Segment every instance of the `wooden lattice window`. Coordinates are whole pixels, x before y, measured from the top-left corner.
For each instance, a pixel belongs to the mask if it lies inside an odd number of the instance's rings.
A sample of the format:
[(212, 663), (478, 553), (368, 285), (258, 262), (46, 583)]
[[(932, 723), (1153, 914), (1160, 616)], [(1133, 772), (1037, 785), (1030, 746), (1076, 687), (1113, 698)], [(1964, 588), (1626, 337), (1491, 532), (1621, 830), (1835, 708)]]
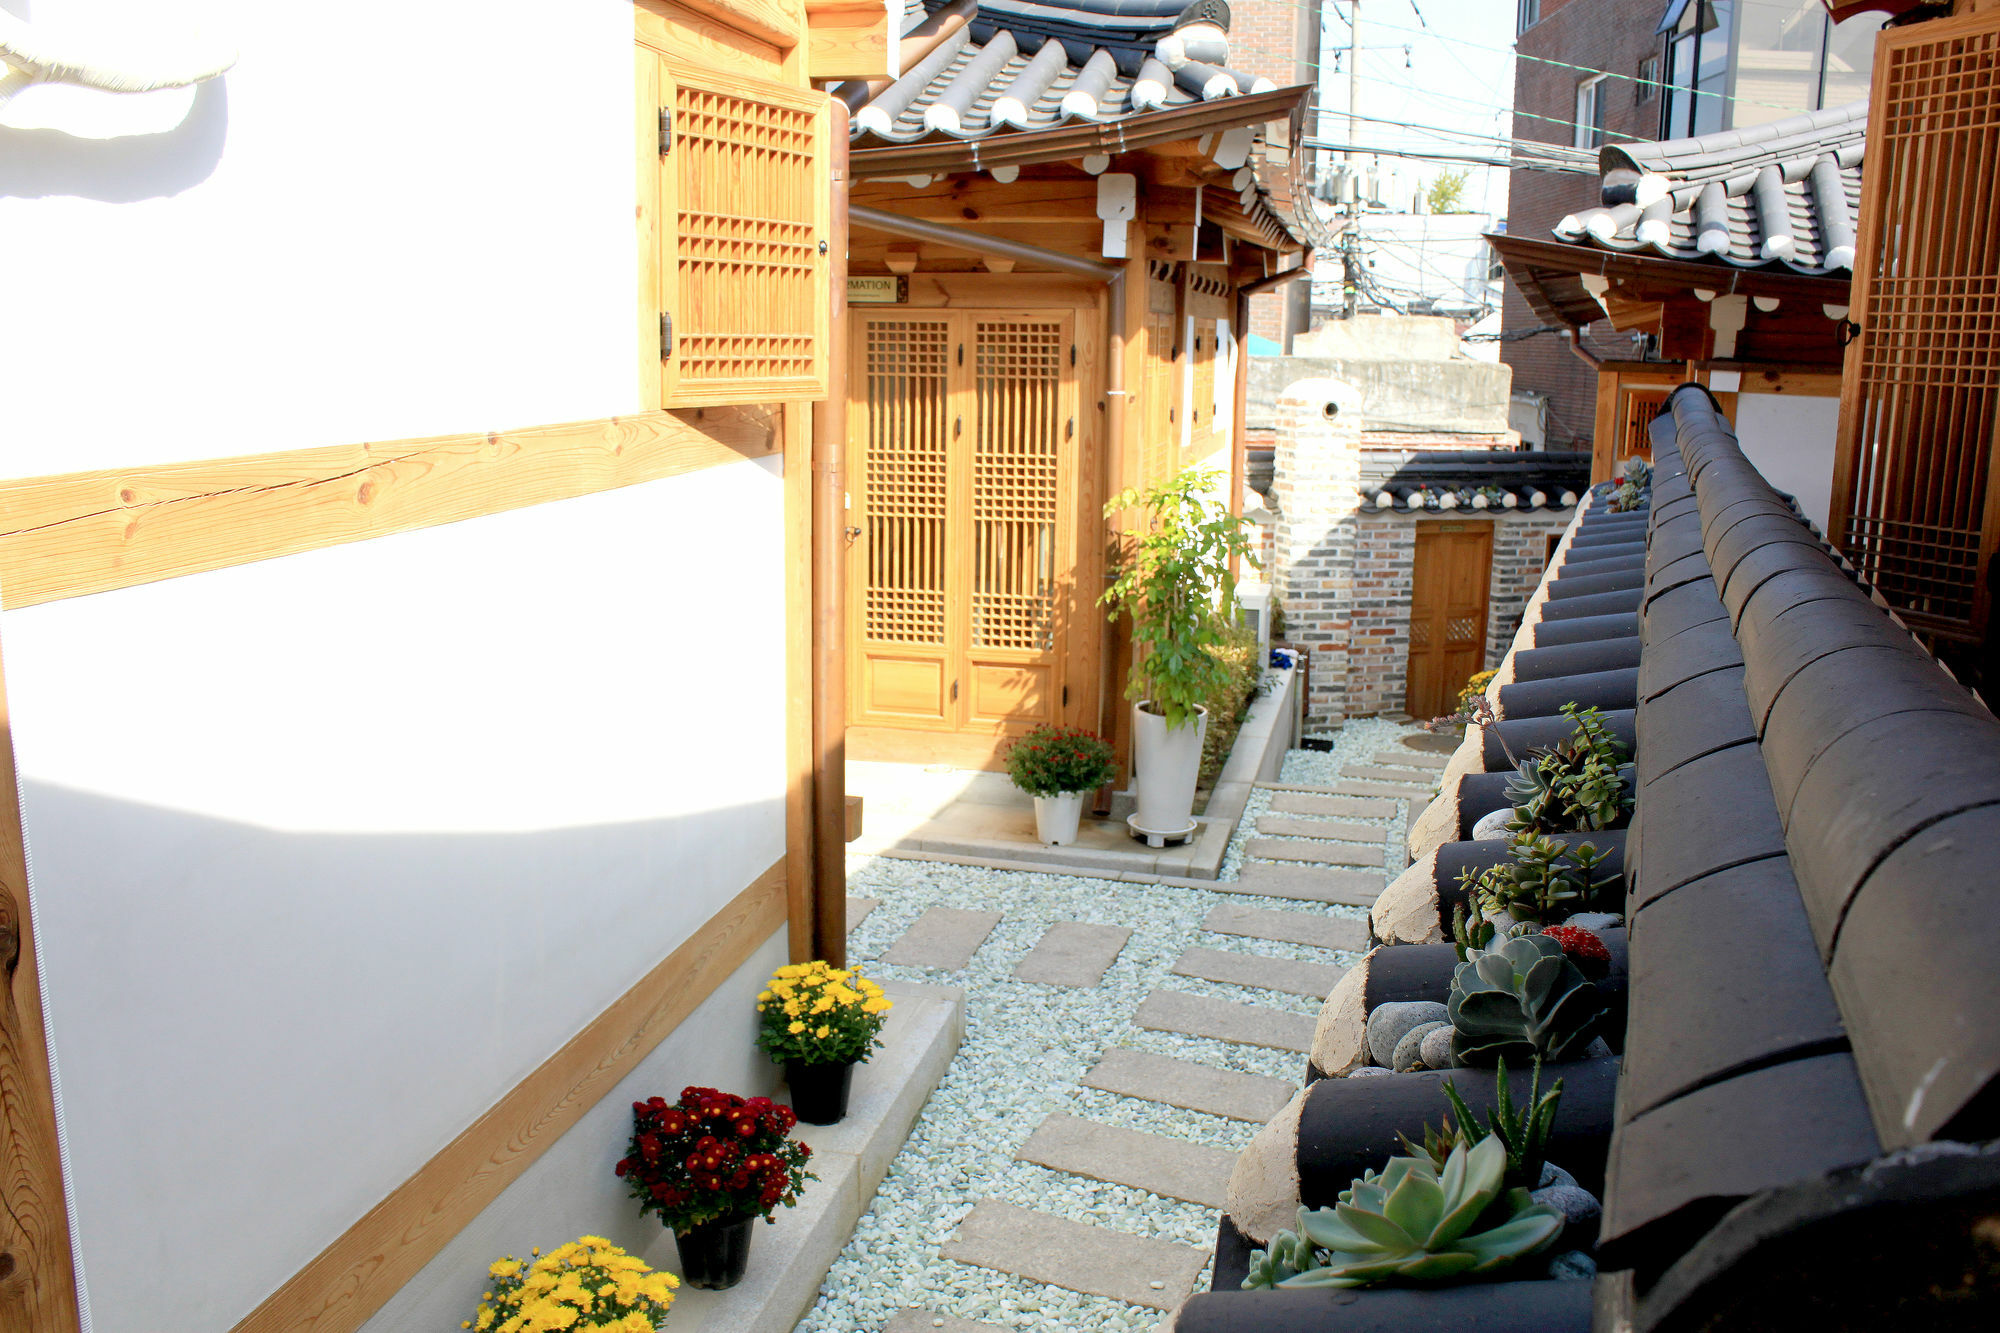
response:
[(971, 643), (976, 647), (1046, 651), (1053, 647), (1059, 455), (1066, 438), (1074, 438), (1074, 420), (1063, 411), (1062, 381), (1067, 340), (1061, 322), (981, 321), (976, 324), (975, 434), (972, 497), (973, 546)]
[(1215, 443), (1214, 436), (1216, 397), (1215, 373), (1218, 332), (1217, 320), (1198, 319), (1193, 322), (1192, 357), (1192, 381), (1190, 415), (1189, 460), (1198, 459), (1210, 453)]
[(942, 318), (868, 321), (860, 360), (865, 379), (865, 518), (871, 535), (863, 612), (866, 637), (880, 642), (941, 646), (946, 642), (946, 583), (951, 326)]
[(2000, 490), (1994, 485), (1995, 433), (2000, 424), (2000, 182), (2000, 12), (1885, 29), (1878, 38), (1851, 315), (1861, 332), (1847, 354), (1830, 535), (1886, 600), (1918, 631), (1946, 640), (1977, 640), (1984, 635), (1990, 606), (1981, 575), (2000, 541)]
[(1144, 432), (1140, 447), (1140, 483), (1148, 485), (1168, 477), (1178, 468), (1180, 429), (1176, 407), (1179, 386), (1178, 367), (1174, 357), (1174, 319), (1171, 290), (1167, 288), (1165, 309), (1150, 308), (1145, 321)]
[(660, 81), (661, 126), (659, 307), (662, 314), (662, 389), (666, 407), (818, 398), (827, 392), (827, 333), (830, 311), (828, 239), (827, 100), (823, 94), (662, 62)]

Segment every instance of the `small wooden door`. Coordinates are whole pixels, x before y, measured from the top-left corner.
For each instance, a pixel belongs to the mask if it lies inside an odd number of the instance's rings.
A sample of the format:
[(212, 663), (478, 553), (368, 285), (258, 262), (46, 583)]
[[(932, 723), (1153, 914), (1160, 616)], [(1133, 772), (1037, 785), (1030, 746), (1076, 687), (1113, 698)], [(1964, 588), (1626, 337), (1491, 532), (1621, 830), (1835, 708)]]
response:
[(851, 554), (851, 724), (997, 736), (1062, 717), (1064, 649), (1076, 609), (1078, 398), (1074, 364), (1077, 315), (1069, 310), (855, 312), (852, 340), (855, 368), (850, 394), (851, 495), (859, 533)]
[(1483, 668), (1493, 532), (1491, 522), (1418, 522), (1416, 534), (1405, 709), (1418, 719), (1449, 714), (1470, 676)]

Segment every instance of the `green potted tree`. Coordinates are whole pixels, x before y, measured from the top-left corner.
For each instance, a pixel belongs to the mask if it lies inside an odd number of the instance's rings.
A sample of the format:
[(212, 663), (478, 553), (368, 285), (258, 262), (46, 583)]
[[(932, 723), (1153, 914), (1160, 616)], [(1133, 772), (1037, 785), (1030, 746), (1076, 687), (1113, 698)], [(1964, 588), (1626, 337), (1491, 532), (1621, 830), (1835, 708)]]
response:
[(1080, 729), (1045, 724), (1029, 731), (1010, 747), (1005, 760), (1009, 776), (1018, 788), (1033, 797), (1038, 841), (1048, 845), (1067, 845), (1076, 839), (1085, 795), (1116, 777), (1112, 747), (1097, 736)]
[(1240, 557), (1257, 566), (1240, 520), (1213, 496), (1220, 474), (1190, 469), (1144, 489), (1127, 490), (1106, 503), (1107, 519), (1132, 508), (1144, 512), (1145, 526), (1132, 537), (1118, 564), (1114, 581), (1100, 599), (1112, 617), (1130, 616), (1135, 659), (1126, 693), (1134, 702), (1134, 775), (1138, 803), (1128, 825), (1155, 847), (1191, 835), (1196, 826), (1192, 813), (1207, 715), (1201, 703), (1227, 681), (1227, 669), (1209, 651), (1222, 643), (1237, 614), (1232, 559)]

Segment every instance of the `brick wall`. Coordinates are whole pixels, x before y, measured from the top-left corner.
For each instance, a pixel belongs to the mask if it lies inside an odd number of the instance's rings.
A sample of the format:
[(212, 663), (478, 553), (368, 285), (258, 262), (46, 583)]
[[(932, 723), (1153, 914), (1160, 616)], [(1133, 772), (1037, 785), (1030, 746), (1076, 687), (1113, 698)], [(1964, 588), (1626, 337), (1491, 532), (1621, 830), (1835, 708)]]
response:
[(1496, 525), (1489, 585), (1485, 667), (1496, 668), (1505, 655), (1519, 626), (1526, 605), (1542, 578), (1552, 538), (1559, 536), (1575, 517), (1575, 510), (1539, 511), (1502, 520)]
[(1354, 571), (1355, 516), (1358, 507), (1360, 392), (1333, 380), (1304, 380), (1289, 386), (1279, 400), (1272, 497), (1278, 510), (1269, 580), (1284, 611), (1288, 640), (1310, 654), (1310, 685), (1305, 703), (1305, 727), (1312, 732), (1338, 726), (1350, 712), (1346, 698), (1351, 632), (1349, 617)]
[[(1232, 0), (1229, 33), (1231, 69), (1269, 79), (1282, 88), (1312, 81), (1312, 72), (1300, 68), (1314, 58), (1310, 46), (1316, 28), (1317, 0), (1289, 0)], [(1284, 288), (1251, 300), (1249, 328), (1251, 334), (1283, 344), (1289, 297)]]
[[(1518, 37), (1519, 54), (1636, 77), (1641, 60), (1660, 54), (1661, 44), (1653, 32), (1666, 8), (1662, 0), (1542, 0), (1541, 21)], [(1514, 369), (1513, 388), (1549, 395), (1548, 449), (1589, 449), (1594, 428), (1595, 372), (1571, 352), (1560, 335), (1546, 334), (1502, 343), (1501, 359)], [(1570, 145), (1577, 84), (1590, 75), (1581, 70), (1524, 59), (1517, 61), (1513, 134), (1519, 138)], [(1565, 215), (1598, 203), (1597, 178), (1517, 169), (1510, 173), (1508, 232), (1529, 238), (1550, 239), (1552, 226)], [(1661, 101), (1652, 89), (1636, 101), (1631, 77), (1608, 80), (1607, 142), (1618, 142), (1620, 134), (1656, 139)], [(1635, 350), (1630, 338), (1601, 321), (1585, 329), (1584, 345), (1600, 356), (1631, 357)], [(1533, 328), (1542, 322), (1509, 281), (1503, 295), (1503, 328), (1510, 333)]]

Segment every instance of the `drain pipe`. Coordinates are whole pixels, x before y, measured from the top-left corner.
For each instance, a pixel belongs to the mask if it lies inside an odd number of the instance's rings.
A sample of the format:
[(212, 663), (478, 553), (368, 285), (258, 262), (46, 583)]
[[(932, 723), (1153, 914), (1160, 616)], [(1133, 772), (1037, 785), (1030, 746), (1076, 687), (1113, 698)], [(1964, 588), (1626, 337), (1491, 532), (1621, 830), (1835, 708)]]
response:
[[(933, 243), (965, 251), (1048, 267), (1104, 284), (1107, 290), (1105, 381), (1105, 446), (1107, 458), (1120, 449), (1124, 440), (1127, 397), (1125, 359), (1127, 306), (1126, 269), (1120, 266), (1071, 255), (1022, 242), (988, 236), (865, 207), (849, 208), (851, 224), (873, 231)], [(1111, 653), (1100, 664), (1100, 715), (1107, 717), (1112, 706)]]
[(811, 426), (812, 520), (811, 618), (813, 770), (811, 775), (813, 956), (839, 969), (846, 967), (846, 835), (845, 732), (846, 723), (845, 560), (848, 521), (845, 453), (848, 350), (846, 303), (849, 227), (848, 111), (837, 99), (831, 104), (829, 278), (831, 301), (828, 356), (829, 390), (826, 399), (813, 405)]

